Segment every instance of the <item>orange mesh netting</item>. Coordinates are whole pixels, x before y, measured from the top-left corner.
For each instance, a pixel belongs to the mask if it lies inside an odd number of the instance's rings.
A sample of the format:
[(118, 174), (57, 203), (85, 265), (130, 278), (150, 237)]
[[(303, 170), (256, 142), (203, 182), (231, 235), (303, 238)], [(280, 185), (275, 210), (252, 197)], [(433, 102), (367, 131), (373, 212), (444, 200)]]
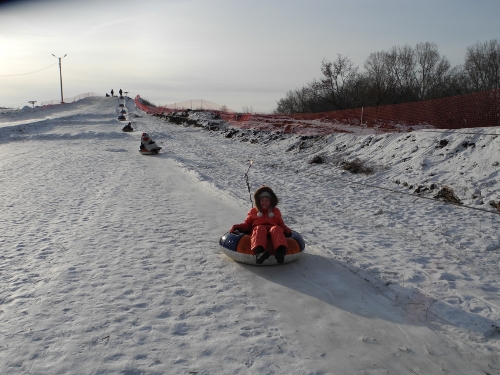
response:
[[(199, 110), (209, 110), (218, 112), (222, 119), (234, 126), (241, 128), (256, 128), (272, 131), (282, 131), (288, 133), (319, 135), (340, 132), (358, 133), (363, 132), (398, 132), (422, 129), (455, 129), (481, 127), (491, 127), (500, 125), (500, 89), (424, 101), (374, 107), (350, 109), (317, 113), (304, 113), (289, 115), (275, 114), (271, 115), (246, 113), (242, 114), (217, 108), (209, 109), (208, 100), (206, 108), (195, 108)], [(166, 114), (180, 109), (161, 107), (155, 107), (144, 105), (138, 95), (135, 100), (138, 108), (148, 113), (155, 114)]]

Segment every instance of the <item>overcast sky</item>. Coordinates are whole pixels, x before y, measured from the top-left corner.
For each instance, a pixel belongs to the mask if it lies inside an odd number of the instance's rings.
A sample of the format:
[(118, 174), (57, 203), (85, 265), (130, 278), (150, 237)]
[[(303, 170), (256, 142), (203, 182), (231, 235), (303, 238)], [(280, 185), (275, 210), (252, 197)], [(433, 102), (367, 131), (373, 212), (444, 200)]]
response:
[(333, 60), (340, 54), (349, 57), (361, 70), (370, 53), (389, 49), (394, 46), (415, 45), (421, 42), (433, 42), (453, 66), (463, 64), (466, 48), (476, 43), (500, 38), (500, 0), (141, 0), (38, 0), (0, 2), (0, 107), (29, 105), (28, 100), (44, 101), (61, 99), (58, 58), (68, 54), (62, 61), (63, 92), (66, 99), (90, 91), (103, 96), (112, 89), (128, 91), (130, 96), (140, 95), (158, 105), (194, 99), (210, 100), (240, 112), (244, 106), (259, 112), (271, 112), (287, 91), (301, 87), (321, 75), (320, 68), (322, 59)]

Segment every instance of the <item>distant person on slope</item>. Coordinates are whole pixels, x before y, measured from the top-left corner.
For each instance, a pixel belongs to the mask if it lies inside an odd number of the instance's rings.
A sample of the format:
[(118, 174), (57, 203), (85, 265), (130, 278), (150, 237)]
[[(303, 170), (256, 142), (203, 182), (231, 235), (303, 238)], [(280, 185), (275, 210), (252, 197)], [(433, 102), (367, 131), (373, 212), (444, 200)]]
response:
[(132, 125), (131, 127), (131, 122), (127, 122), (129, 123), (121, 129), (125, 132), (132, 132), (133, 130)]
[(246, 233), (251, 233), (251, 248), (256, 256), (256, 264), (261, 264), (272, 255), (266, 250), (267, 244), (267, 237), (270, 236), (273, 247), (275, 250), (275, 258), (278, 263), (283, 263), (287, 249), (287, 243), (286, 236), (290, 236), (292, 233), (291, 229), (286, 226), (282, 218), (280, 210), (276, 207), (279, 201), (278, 198), (271, 188), (263, 185), (254, 194), (254, 199), (255, 207), (251, 209), (248, 213), (244, 223), (233, 225), (230, 230), (231, 233), (238, 231)]
[(110, 92), (112, 97), (114, 96), (114, 91), (112, 88)]

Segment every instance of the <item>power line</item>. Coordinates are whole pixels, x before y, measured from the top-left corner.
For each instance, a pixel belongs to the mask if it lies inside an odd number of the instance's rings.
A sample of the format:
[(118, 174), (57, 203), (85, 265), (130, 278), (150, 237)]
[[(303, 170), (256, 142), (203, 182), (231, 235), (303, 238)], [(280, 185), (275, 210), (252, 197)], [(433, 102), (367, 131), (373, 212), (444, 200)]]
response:
[(44, 68), (40, 69), (39, 70), (27, 73), (16, 74), (6, 75), (0, 75), (0, 77), (18, 76), (33, 74), (34, 73), (47, 69), (52, 66), (57, 64), (57, 62), (56, 62)]

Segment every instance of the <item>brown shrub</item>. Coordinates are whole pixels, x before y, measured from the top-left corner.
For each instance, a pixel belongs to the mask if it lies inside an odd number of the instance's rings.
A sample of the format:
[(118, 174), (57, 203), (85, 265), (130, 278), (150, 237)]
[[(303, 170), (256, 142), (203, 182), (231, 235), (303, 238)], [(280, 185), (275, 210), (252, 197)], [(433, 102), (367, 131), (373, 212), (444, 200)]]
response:
[(434, 198), (438, 199), (442, 199), (451, 203), (460, 204), (462, 203), (460, 199), (456, 196), (452, 188), (451, 188), (447, 186), (443, 186), (439, 191), (434, 197)]
[(374, 172), (374, 168), (370, 166), (365, 165), (365, 163), (359, 159), (357, 157), (355, 160), (349, 161), (343, 160), (340, 164), (342, 168), (343, 169), (350, 172), (354, 174), (373, 174)]

